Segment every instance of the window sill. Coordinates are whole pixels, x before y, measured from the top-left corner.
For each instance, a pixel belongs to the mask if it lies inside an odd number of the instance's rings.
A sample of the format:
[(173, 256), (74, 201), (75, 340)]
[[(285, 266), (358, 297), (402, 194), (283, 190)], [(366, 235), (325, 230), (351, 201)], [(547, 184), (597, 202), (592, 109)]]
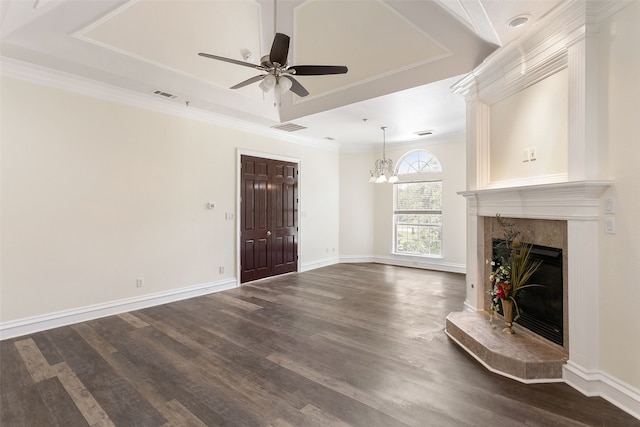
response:
[(392, 251), (391, 255), (396, 256), (408, 258), (427, 259), (443, 259), (445, 258), (441, 255), (426, 255), (410, 254), (393, 252)]

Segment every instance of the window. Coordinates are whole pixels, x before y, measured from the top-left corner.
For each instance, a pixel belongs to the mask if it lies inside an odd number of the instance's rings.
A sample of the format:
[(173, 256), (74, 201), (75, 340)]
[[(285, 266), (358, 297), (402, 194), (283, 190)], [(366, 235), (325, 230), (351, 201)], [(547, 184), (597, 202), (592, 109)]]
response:
[(442, 170), (441, 165), (437, 158), (429, 152), (424, 150), (417, 150), (411, 152), (404, 156), (399, 165), (398, 170), (398, 174), (407, 174), (437, 172), (441, 172)]
[(394, 184), (394, 252), (399, 254), (431, 256), (441, 256), (442, 228), (442, 182), (440, 178), (441, 166), (437, 158), (427, 151), (421, 150), (408, 153), (401, 161), (398, 168), (401, 182)]

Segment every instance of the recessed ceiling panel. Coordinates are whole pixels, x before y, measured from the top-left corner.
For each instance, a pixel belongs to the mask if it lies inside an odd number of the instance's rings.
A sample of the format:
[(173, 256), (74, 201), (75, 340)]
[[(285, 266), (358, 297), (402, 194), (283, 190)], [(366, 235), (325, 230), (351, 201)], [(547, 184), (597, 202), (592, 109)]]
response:
[[(144, 61), (192, 76), (226, 88), (259, 74), (258, 70), (201, 57), (196, 54), (204, 52), (244, 61), (246, 53), (253, 53), (250, 62), (258, 64), (260, 59), (260, 5), (253, 0), (211, 1), (185, 0), (181, 1), (133, 1), (77, 34), (78, 38)], [(256, 84), (239, 90), (249, 94), (262, 95)]]
[(294, 55), (291, 59), (295, 65), (307, 64), (316, 65), (346, 65), (349, 69), (348, 74), (316, 77), (299, 77), (300, 82), (311, 92), (312, 97), (344, 87), (436, 60), (449, 54), (449, 52), (384, 3), (378, 0), (360, 1), (311, 0), (296, 8), (294, 15), (295, 34), (292, 45)]

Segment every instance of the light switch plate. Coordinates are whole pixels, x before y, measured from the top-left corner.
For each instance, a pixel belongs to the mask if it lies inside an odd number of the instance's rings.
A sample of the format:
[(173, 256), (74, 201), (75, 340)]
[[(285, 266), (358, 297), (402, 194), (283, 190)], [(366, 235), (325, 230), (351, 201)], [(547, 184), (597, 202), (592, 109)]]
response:
[(530, 160), (530, 148), (527, 148), (523, 149), (523, 162), (529, 162)]
[(612, 198), (605, 198), (604, 209), (605, 214), (611, 214), (615, 213), (615, 200)]

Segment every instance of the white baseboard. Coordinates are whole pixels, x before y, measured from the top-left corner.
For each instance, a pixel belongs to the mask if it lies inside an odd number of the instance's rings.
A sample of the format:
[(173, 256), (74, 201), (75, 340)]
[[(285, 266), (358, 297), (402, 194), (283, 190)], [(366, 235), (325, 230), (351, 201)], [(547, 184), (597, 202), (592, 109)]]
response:
[(340, 263), (374, 263), (376, 262), (374, 257), (370, 256), (341, 256), (340, 259)]
[(323, 267), (340, 263), (340, 260), (336, 257), (330, 257), (332, 258), (327, 258), (314, 261), (309, 263), (305, 263), (301, 264), (301, 268), (300, 271), (303, 272), (312, 270)]
[(470, 299), (465, 299), (464, 304), (464, 311), (467, 312), (477, 312), (478, 310), (477, 308), (473, 306), (469, 300)]
[(373, 256), (341, 256), (338, 258), (331, 258), (317, 261), (312, 263), (302, 265), (302, 271), (306, 271), (325, 266), (340, 263), (375, 263), (398, 266), (432, 270), (466, 274), (466, 265), (462, 264), (457, 264), (444, 262), (436, 258), (412, 257), (407, 258), (390, 256), (389, 257)]
[(387, 257), (375, 256), (371, 262), (399, 266), (440, 271), (464, 274), (466, 274), (466, 265), (446, 262), (436, 258), (414, 257), (409, 257), (407, 258), (403, 256), (399, 257), (389, 256)]
[(234, 288), (238, 286), (236, 278), (231, 278), (223, 281), (207, 283), (173, 290), (145, 295), (139, 297), (129, 298), (62, 311), (0, 323), (0, 340), (8, 339), (41, 331), (126, 312), (163, 304), (226, 290)]
[(600, 371), (588, 371), (570, 360), (563, 366), (563, 379), (569, 385), (587, 396), (596, 397), (600, 397), (608, 401), (614, 405), (640, 420), (640, 390), (634, 387), (616, 379), (605, 373)]

